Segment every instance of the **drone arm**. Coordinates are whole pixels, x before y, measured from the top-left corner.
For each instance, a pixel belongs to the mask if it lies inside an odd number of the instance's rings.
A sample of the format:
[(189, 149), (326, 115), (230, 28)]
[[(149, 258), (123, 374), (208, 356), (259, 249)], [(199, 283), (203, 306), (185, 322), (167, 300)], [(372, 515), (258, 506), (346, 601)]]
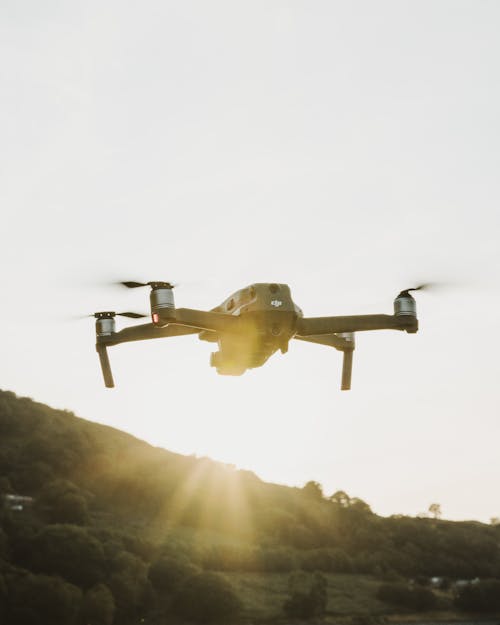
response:
[(220, 313), (201, 311), (189, 309), (177, 309), (175, 315), (175, 319), (165, 327), (159, 327), (151, 323), (138, 325), (125, 328), (118, 332), (113, 332), (112, 334), (98, 337), (97, 342), (98, 344), (110, 346), (127, 342), (194, 334), (204, 331), (218, 332), (227, 330), (233, 327), (238, 321), (237, 317), (232, 316)]
[(211, 311), (203, 311), (185, 308), (181, 308), (175, 310), (175, 319), (174, 323), (187, 327), (196, 329), (199, 331), (206, 330), (204, 331), (223, 332), (233, 329), (240, 322), (237, 316)]
[(176, 325), (169, 325), (163, 328), (158, 327), (151, 323), (124, 328), (120, 331), (107, 336), (97, 337), (98, 344), (103, 344), (109, 346), (115, 345), (127, 342), (153, 339), (185, 335), (197, 333), (197, 329), (190, 328)]
[(96, 346), (106, 387), (110, 388), (114, 387), (114, 383), (107, 351), (107, 347), (127, 342), (193, 334), (197, 334), (203, 331), (214, 332), (223, 331), (231, 328), (238, 322), (237, 318), (229, 315), (213, 312), (200, 311), (189, 309), (177, 309), (175, 319), (165, 327), (159, 327), (151, 323), (128, 327), (118, 332), (111, 331), (105, 334), (98, 334), (96, 341)]
[(338, 350), (343, 351), (347, 348), (351, 348), (349, 342), (344, 338), (335, 334), (330, 334), (326, 335), (317, 335), (305, 336), (295, 335), (294, 339), (328, 346), (333, 347)]
[(418, 330), (418, 323), (415, 317), (408, 315), (392, 315), (378, 314), (376, 315), (363, 315), (309, 318), (302, 318), (298, 320), (297, 327), (297, 335), (304, 337), (337, 333), (353, 332), (384, 329), (405, 330), (408, 332), (413, 333)]

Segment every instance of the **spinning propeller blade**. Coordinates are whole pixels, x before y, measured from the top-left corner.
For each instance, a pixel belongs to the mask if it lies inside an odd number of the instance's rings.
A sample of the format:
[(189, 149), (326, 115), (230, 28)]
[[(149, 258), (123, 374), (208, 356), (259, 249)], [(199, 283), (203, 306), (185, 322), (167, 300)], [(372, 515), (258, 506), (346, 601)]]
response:
[(100, 318), (107, 317), (111, 318), (117, 316), (125, 317), (133, 319), (146, 318), (148, 315), (132, 312), (122, 312), (118, 313), (113, 311), (104, 311), (102, 312), (97, 312), (84, 317), (89, 317)]
[(132, 281), (124, 281), (118, 283), (128, 288), (136, 288), (141, 287), (148, 286), (149, 283), (143, 283)]
[(121, 281), (117, 283), (128, 288), (137, 288), (142, 287), (149, 286), (154, 289), (157, 288), (163, 288), (172, 289), (179, 285), (173, 283), (161, 281), (138, 282), (136, 281)]
[(429, 289), (436, 285), (432, 283), (423, 283), (418, 286), (408, 289), (408, 291), (428, 290)]
[(431, 282), (427, 282), (429, 283), (423, 283), (417, 286), (402, 290), (400, 294), (401, 295), (409, 295), (410, 291), (416, 291), (425, 290), (427, 291), (436, 289), (444, 286), (443, 284), (439, 283)]
[(135, 319), (144, 318), (148, 316), (148, 315), (132, 312), (124, 312), (120, 313), (116, 313), (117, 316), (127, 317), (128, 318)]

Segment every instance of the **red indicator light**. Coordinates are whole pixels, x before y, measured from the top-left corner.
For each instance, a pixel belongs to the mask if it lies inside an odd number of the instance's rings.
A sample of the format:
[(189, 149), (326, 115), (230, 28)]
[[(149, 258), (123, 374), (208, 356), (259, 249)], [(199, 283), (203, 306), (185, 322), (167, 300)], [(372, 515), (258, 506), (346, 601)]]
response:
[(158, 323), (159, 321), (159, 314), (155, 312), (153, 313), (152, 314), (152, 319), (153, 323)]

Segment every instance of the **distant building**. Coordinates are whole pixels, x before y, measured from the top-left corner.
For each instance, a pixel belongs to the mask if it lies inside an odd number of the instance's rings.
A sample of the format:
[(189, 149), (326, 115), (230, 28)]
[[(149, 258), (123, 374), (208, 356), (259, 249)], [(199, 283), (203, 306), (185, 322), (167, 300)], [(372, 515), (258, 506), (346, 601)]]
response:
[(456, 580), (454, 584), (455, 588), (459, 589), (470, 585), (474, 585), (479, 583), (480, 582), (480, 578), (476, 577), (476, 578), (467, 580), (463, 579)]
[(26, 508), (31, 506), (34, 500), (32, 497), (13, 494), (6, 494), (2, 496), (6, 508), (13, 511), (22, 511)]

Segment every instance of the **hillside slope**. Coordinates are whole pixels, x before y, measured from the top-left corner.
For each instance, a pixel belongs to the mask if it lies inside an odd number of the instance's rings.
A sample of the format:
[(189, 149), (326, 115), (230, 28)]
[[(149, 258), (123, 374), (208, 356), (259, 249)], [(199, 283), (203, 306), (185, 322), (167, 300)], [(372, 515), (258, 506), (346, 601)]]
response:
[[(147, 614), (150, 622), (161, 622), (164, 614), (174, 614), (181, 581), (205, 571), (231, 572), (239, 587), (257, 588), (244, 575), (287, 575), (295, 571), (367, 575), (388, 579), (437, 576), (453, 579), (500, 578), (500, 528), (471, 522), (461, 523), (404, 517), (382, 518), (372, 513), (367, 503), (339, 492), (326, 500), (318, 484), (311, 482), (301, 489), (264, 483), (250, 471), (240, 471), (208, 459), (183, 456), (152, 446), (118, 430), (77, 418), (72, 412), (56, 410), (5, 391), (0, 391), (0, 492), (4, 506), (0, 512), (0, 607), (13, 623), (37, 623), (38, 613), (48, 609), (53, 623), (74, 623), (96, 610), (95, 623), (128, 623)], [(16, 507), (13, 494), (31, 498)], [(231, 604), (229, 587), (225, 605), (229, 615)], [(384, 604), (372, 598), (379, 614)], [(282, 606), (276, 605), (268, 614), (278, 614)]]

